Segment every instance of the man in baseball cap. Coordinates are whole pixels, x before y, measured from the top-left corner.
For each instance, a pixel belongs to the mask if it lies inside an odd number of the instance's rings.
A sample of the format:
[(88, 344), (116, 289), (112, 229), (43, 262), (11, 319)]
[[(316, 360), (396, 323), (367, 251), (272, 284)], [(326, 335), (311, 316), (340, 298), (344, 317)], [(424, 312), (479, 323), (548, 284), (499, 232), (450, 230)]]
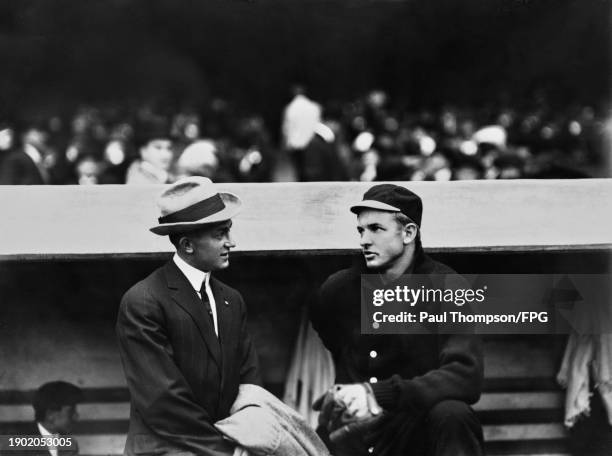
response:
[(482, 428), (469, 404), (475, 403), (480, 396), (483, 373), (482, 351), (479, 339), (475, 335), (416, 334), (361, 334), (361, 274), (378, 274), (384, 286), (395, 282), (403, 275), (457, 275), (451, 268), (432, 259), (423, 251), (420, 239), (423, 204), (420, 197), (403, 186), (383, 184), (370, 188), (350, 210), (356, 214), (362, 257), (355, 267), (342, 270), (329, 277), (320, 289), (319, 298), (311, 307), (312, 325), (334, 357), (337, 383), (313, 405), (321, 411), (318, 431), (331, 447), (335, 456), (364, 456), (372, 454), (393, 456), (405, 454), (447, 456), (467, 455), (476, 456), (483, 454)]
[(195, 176), (180, 180), (167, 188), (158, 199), (160, 214), (157, 224), (149, 230), (156, 234), (169, 237), (176, 250), (172, 260), (132, 287), (122, 298), (116, 327), (121, 355), (131, 398), (130, 425), (124, 454), (174, 454), (220, 456), (233, 454), (234, 446), (212, 425), (228, 416), (241, 384), (260, 384), (257, 356), (246, 327), (246, 308), (240, 293), (211, 276), (211, 272), (229, 267), (229, 251), (236, 246), (230, 234), (233, 217), (240, 211), (241, 201), (237, 196), (228, 192), (220, 192), (208, 178)]

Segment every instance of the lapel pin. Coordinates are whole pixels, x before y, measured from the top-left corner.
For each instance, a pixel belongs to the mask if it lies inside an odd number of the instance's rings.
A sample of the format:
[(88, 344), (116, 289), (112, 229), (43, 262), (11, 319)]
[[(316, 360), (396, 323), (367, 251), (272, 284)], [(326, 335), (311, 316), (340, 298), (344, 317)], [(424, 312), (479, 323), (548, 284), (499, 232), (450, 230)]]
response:
[(224, 304), (227, 306), (229, 306), (229, 304), (227, 300), (224, 300)]

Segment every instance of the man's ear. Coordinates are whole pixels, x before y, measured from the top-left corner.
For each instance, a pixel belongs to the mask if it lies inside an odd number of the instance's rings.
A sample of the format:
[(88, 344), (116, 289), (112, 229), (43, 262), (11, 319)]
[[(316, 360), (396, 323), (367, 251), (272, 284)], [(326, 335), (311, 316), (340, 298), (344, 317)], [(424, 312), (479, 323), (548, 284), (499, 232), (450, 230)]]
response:
[(193, 244), (190, 239), (186, 236), (182, 236), (179, 240), (178, 244), (179, 244), (181, 250), (186, 253), (191, 255), (194, 251)]
[(415, 240), (417, 236), (418, 232), (418, 228), (416, 224), (412, 223), (408, 223), (404, 228), (404, 239), (403, 243), (406, 245), (409, 244)]
[(44, 421), (48, 423), (54, 423), (56, 419), (59, 412), (59, 410), (54, 410), (48, 409), (45, 413)]

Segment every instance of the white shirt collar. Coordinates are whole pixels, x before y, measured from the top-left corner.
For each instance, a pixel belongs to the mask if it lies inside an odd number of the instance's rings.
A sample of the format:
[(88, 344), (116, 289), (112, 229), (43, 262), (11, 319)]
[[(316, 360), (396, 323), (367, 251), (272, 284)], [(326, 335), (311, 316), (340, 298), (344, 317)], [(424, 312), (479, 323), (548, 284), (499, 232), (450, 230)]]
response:
[[(54, 436), (58, 434), (53, 434), (49, 431), (39, 422), (37, 422), (37, 425), (41, 436)], [(58, 452), (57, 448), (52, 448), (50, 447), (48, 448), (52, 456), (58, 456)]]
[(211, 309), (215, 333), (218, 337), (218, 319), (215, 299), (212, 291), (210, 287), (210, 272), (204, 272), (190, 265), (186, 262), (175, 252), (173, 259), (176, 265), (185, 276), (200, 298), (202, 298), (202, 295), (200, 291), (205, 280), (205, 287), (204, 292), (206, 293)]
[(198, 269), (185, 262), (176, 252), (173, 257), (173, 261), (185, 276), (189, 282), (195, 290), (195, 291), (200, 292), (201, 286), (205, 279), (207, 286), (209, 284), (210, 276), (210, 272), (205, 272)]
[(37, 424), (39, 431), (42, 436), (52, 436), (55, 434), (53, 434), (49, 431), (39, 422), (37, 422)]

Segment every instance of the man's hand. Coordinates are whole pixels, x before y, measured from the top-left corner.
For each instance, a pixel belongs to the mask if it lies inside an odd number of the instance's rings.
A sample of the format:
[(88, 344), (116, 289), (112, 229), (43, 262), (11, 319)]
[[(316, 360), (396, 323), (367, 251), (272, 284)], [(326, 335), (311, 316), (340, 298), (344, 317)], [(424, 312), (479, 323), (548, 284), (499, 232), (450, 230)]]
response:
[(333, 431), (342, 425), (342, 416), (346, 411), (345, 405), (336, 399), (336, 392), (339, 386), (335, 385), (316, 400), (313, 404), (313, 410), (320, 411), (318, 421), (319, 426), (329, 432)]
[(336, 456), (352, 456), (356, 454), (363, 454), (371, 445), (371, 436), (373, 431), (384, 423), (382, 409), (377, 403), (370, 385), (366, 383), (362, 384), (345, 384), (335, 385), (313, 403), (313, 410), (320, 410), (319, 419), (319, 425), (327, 432)]
[(382, 413), (382, 409), (377, 402), (370, 385), (368, 383), (354, 384), (339, 385), (334, 397), (346, 406), (348, 414), (359, 419), (378, 415)]

